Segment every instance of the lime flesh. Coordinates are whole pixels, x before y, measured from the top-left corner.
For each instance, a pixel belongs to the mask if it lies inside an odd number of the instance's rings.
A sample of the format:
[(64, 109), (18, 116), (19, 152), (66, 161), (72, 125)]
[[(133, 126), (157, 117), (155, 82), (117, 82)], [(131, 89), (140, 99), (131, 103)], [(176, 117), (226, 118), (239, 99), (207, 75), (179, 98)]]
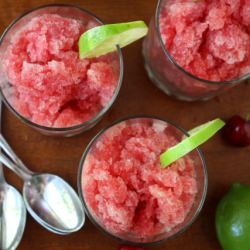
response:
[(160, 155), (160, 160), (162, 167), (166, 167), (175, 161), (179, 159), (187, 154), (205, 142), (217, 133), (225, 124), (225, 122), (218, 118), (211, 121), (201, 125), (189, 131), (189, 137), (184, 138), (181, 142), (174, 146), (170, 148), (166, 151)]
[(89, 30), (82, 34), (78, 42), (80, 58), (88, 58), (97, 57), (108, 53), (116, 50), (118, 45), (122, 48), (135, 41), (145, 36), (148, 32), (148, 28), (146, 24), (142, 21), (136, 21), (132, 22), (113, 24), (109, 24), (95, 27)]

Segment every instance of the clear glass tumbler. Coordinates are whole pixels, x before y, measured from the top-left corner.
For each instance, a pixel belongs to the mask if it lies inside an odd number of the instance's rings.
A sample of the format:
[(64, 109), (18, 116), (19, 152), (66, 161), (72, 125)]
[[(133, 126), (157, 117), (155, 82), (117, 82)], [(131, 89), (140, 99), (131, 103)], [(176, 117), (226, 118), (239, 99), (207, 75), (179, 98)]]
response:
[[(134, 232), (128, 231), (115, 232), (111, 230), (111, 226), (109, 227), (111, 219), (104, 216), (107, 220), (103, 224), (103, 218), (99, 217), (96, 211), (103, 213), (99, 210), (95, 210), (97, 206), (104, 209), (103, 211), (113, 211), (116, 215), (116, 209), (113, 207), (105, 207), (105, 204), (109, 204), (110, 200), (104, 198), (104, 204), (93, 205), (94, 199), (97, 202), (102, 201), (103, 197), (100, 198), (101, 195), (95, 193), (101, 182), (101, 186), (104, 192), (106, 184), (102, 182), (107, 174), (105, 174), (108, 168), (107, 163), (112, 161), (112, 169), (116, 168), (117, 153), (113, 153), (112, 149), (105, 149), (106, 147), (101, 146), (103, 142), (107, 142), (108, 138), (117, 138), (120, 129), (132, 125), (136, 127), (143, 125), (152, 126), (156, 129), (175, 137), (179, 141), (181, 141), (183, 137), (188, 135), (186, 131), (173, 123), (167, 120), (151, 116), (137, 116), (119, 120), (105, 128), (96, 135), (89, 144), (82, 156), (79, 167), (78, 178), (78, 190), (84, 206), (86, 213), (93, 224), (104, 233), (121, 242), (133, 245), (145, 246), (165, 241), (177, 236), (184, 231), (195, 221), (203, 206), (206, 196), (208, 180), (206, 167), (204, 158), (199, 148), (188, 154), (193, 163), (197, 185), (197, 192), (192, 203), (189, 211), (184, 220), (171, 229), (166, 228), (162, 231), (143, 237), (143, 238)], [(96, 152), (100, 157), (99, 147), (105, 151), (105, 161), (98, 159), (96, 163), (92, 163)], [(126, 168), (127, 163), (131, 162), (135, 159), (128, 157), (121, 169)], [(113, 174), (120, 180), (124, 177), (124, 173), (122, 174)], [(97, 176), (93, 178), (91, 173), (97, 173)], [(112, 154), (112, 158), (107, 158), (107, 154)], [(134, 190), (130, 183), (126, 186)], [(134, 171), (130, 169), (130, 175), (133, 175)], [(122, 146), (116, 145), (115, 148), (124, 147)], [(128, 132), (124, 130), (125, 137)], [(95, 172), (100, 168), (100, 173)], [(140, 187), (136, 192), (140, 193)], [(119, 213), (117, 210), (117, 216), (119, 219)], [(146, 140), (150, 140), (151, 137), (149, 136)], [(120, 189), (116, 186), (115, 191)], [(117, 139), (114, 139), (115, 143), (117, 144)], [(142, 169), (146, 167), (141, 164)], [(93, 165), (95, 170), (91, 170), (91, 169)], [(139, 209), (140, 204), (136, 205)], [(135, 209), (135, 213), (139, 210)], [(115, 170), (110, 170), (111, 173)], [(96, 183), (98, 179), (100, 182)], [(117, 225), (119, 228), (119, 223)]]
[(151, 20), (149, 32), (148, 36), (145, 38), (143, 46), (143, 52), (146, 70), (150, 78), (155, 85), (168, 95), (173, 96), (181, 100), (190, 101), (203, 100), (207, 100), (232, 87), (249, 78), (250, 74), (244, 75), (231, 81), (219, 82), (210, 81), (202, 79), (188, 72), (179, 65), (171, 56), (165, 47), (161, 35), (159, 21), (162, 10), (169, 0), (159, 0), (157, 6), (155, 15)]
[[(28, 118), (18, 112), (13, 106), (11, 102), (13, 93), (12, 92), (12, 84), (8, 81), (2, 65), (0, 65), (0, 75), (1, 97), (5, 104), (14, 115), (23, 122), (33, 128), (46, 135), (57, 136), (72, 136), (88, 130), (97, 124), (102, 118), (105, 114), (110, 108), (116, 99), (120, 90), (122, 84), (123, 76), (123, 60), (121, 51), (118, 45), (117, 50), (114, 54), (114, 59), (119, 67), (117, 74), (118, 74), (117, 78), (118, 80), (115, 91), (111, 99), (95, 116), (88, 120), (80, 124), (71, 127), (59, 128), (49, 127), (43, 126), (33, 122)], [(84, 24), (90, 24), (94, 26), (102, 25), (103, 23), (100, 19), (93, 14), (84, 9), (73, 5), (63, 4), (54, 4), (50, 5), (47, 5), (36, 8), (26, 13), (19, 17), (10, 24), (3, 34), (0, 39), (0, 58), (4, 57), (5, 52), (10, 44), (16, 33), (24, 26), (34, 17), (38, 17), (44, 14), (57, 14), (61, 16), (79, 20)]]

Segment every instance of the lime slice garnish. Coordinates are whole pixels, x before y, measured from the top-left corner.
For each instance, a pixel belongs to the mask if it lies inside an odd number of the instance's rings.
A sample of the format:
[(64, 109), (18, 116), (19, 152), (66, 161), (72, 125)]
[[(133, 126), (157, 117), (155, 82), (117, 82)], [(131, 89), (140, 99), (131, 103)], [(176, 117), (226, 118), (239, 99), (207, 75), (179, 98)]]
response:
[(184, 138), (181, 142), (174, 146), (170, 148), (166, 151), (160, 155), (160, 162), (163, 168), (166, 167), (175, 161), (179, 159), (187, 154), (205, 142), (218, 132), (225, 124), (225, 122), (220, 119), (216, 119), (201, 125), (189, 131), (189, 137)]
[(146, 24), (142, 21), (135, 21), (133, 22), (113, 24), (109, 24), (95, 27), (89, 30), (82, 34), (79, 40), (78, 47), (79, 45), (79, 53), (81, 59), (85, 58), (89, 58), (96, 57), (112, 52), (116, 50), (118, 44), (121, 48), (145, 36), (148, 32), (148, 28)]

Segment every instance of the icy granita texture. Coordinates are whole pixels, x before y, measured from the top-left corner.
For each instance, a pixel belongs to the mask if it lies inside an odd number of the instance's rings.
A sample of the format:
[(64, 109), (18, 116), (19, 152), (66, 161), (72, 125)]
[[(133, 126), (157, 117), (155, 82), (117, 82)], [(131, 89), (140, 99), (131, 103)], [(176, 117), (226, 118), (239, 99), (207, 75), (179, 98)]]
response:
[(160, 168), (159, 155), (168, 148), (174, 145), (178, 142), (173, 132), (165, 123), (158, 121), (152, 122), (142, 119), (138, 120), (132, 119), (118, 124), (107, 130), (98, 140), (94, 145), (86, 157), (83, 168), (82, 183), (84, 199), (91, 214), (107, 231), (126, 239), (126, 235), (131, 235), (139, 240), (144, 241), (162, 233), (171, 231), (174, 227), (183, 222), (194, 202), (197, 191), (197, 185), (196, 174), (193, 161), (187, 156), (173, 163), (169, 168), (164, 169)]
[(214, 81), (226, 81), (235, 79), (250, 72), (250, 0), (168, 0), (162, 9), (160, 17), (160, 29), (163, 41), (167, 49), (176, 62), (186, 70), (196, 76), (203, 79)]
[(91, 22), (83, 24), (81, 21), (63, 17), (56, 14), (47, 14), (34, 18), (30, 21), (19, 31), (13, 37), (5, 55), (3, 68), (7, 75), (7, 79), (11, 85), (5, 94), (12, 105), (21, 115), (29, 119), (33, 122), (48, 127), (68, 127), (82, 123), (96, 116), (101, 109), (106, 106), (111, 99), (116, 88), (119, 76), (119, 64), (116, 53), (94, 59), (88, 60), (89, 59), (80, 60), (78, 53), (78, 40), (81, 34), (88, 29), (98, 24)]

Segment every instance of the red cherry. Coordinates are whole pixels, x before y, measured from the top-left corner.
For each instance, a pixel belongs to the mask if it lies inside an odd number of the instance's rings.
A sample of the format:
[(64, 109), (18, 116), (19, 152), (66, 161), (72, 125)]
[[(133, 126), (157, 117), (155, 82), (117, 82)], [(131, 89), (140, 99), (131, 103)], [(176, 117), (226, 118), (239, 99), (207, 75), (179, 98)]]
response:
[(224, 134), (227, 140), (232, 144), (236, 146), (246, 146), (250, 145), (250, 121), (248, 121), (237, 115), (234, 115), (233, 117), (229, 119), (229, 120), (224, 128)]
[(146, 248), (142, 247), (131, 246), (123, 245), (121, 246), (120, 246), (119, 250), (146, 250)]

